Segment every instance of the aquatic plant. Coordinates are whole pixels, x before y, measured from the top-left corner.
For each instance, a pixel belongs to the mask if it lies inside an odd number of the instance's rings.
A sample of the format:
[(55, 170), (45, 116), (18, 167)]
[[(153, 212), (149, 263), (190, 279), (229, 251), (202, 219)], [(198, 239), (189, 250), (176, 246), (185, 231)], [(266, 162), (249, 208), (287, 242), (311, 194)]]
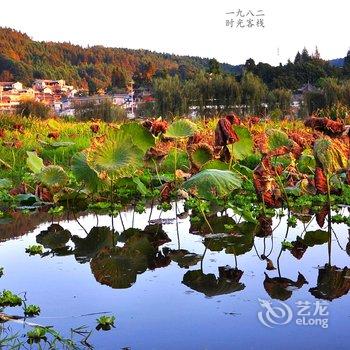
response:
[(24, 309), (24, 314), (27, 316), (31, 317), (39, 315), (41, 311), (40, 307), (36, 305), (32, 305), (32, 304), (30, 305), (26, 305)]
[(101, 329), (105, 331), (110, 330), (113, 326), (114, 328), (115, 316), (110, 316), (102, 315), (104, 316), (100, 316), (97, 320), (96, 318), (97, 325), (96, 329), (99, 330)]
[(40, 245), (31, 245), (25, 249), (26, 253), (28, 253), (30, 255), (39, 255), (43, 254), (43, 247)]

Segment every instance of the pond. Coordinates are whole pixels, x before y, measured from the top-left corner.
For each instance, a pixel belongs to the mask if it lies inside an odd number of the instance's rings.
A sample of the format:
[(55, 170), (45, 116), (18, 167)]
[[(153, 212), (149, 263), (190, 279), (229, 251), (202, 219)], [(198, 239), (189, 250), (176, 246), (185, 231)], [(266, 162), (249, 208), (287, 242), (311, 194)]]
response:
[[(348, 227), (343, 224), (332, 224), (330, 242), (325, 228), (320, 228), (315, 219), (299, 221), (296, 228), (287, 228), (287, 215), (273, 218), (271, 236), (255, 231), (255, 225), (239, 221), (238, 217), (229, 212), (210, 219), (214, 234), (206, 232), (205, 221), (192, 224), (188, 216), (181, 214), (175, 220), (175, 209), (178, 214), (183, 212), (183, 205), (180, 201), (171, 211), (163, 212), (148, 208), (143, 215), (127, 211), (114, 218), (113, 225), (117, 234), (113, 235), (111, 218), (107, 215), (83, 214), (53, 223), (43, 214), (37, 214), (37, 222), (33, 218), (17, 217), (15, 222), (1, 226), (0, 266), (4, 267), (4, 275), (0, 279), (0, 290), (7, 289), (26, 297), (27, 303), (41, 306), (41, 315), (27, 322), (53, 327), (66, 336), (70, 336), (70, 329), (83, 326), (93, 331), (87, 342), (97, 349), (216, 349), (247, 348), (251, 349), (270, 348), (294, 348), (345, 349), (349, 341), (350, 302), (348, 292), (350, 288), (349, 253), (350, 248)], [(24, 334), (32, 327), (22, 322), (9, 322), (2, 324), (2, 336), (15, 333)], [(104, 313), (116, 316), (115, 327), (108, 331), (96, 331), (96, 318)], [(24, 252), (28, 246), (39, 243), (45, 247), (44, 254), (32, 256)], [(23, 315), (23, 310), (19, 307), (6, 309), (6, 314)], [(82, 349), (88, 346), (79, 343), (83, 338), (75, 333), (74, 338)], [(284, 242), (287, 242), (297, 242), (292, 249)], [(225, 233), (230, 226), (234, 227), (234, 233)]]

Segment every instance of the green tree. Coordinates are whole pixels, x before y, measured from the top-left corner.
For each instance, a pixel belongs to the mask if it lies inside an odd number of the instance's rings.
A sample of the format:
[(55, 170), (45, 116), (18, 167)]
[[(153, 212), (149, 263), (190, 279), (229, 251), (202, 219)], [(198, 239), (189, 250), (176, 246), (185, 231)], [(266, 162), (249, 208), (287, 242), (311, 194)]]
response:
[(326, 103), (329, 106), (336, 104), (341, 100), (342, 96), (342, 86), (341, 86), (336, 78), (332, 78), (328, 77), (320, 80), (320, 86), (324, 92)]
[(291, 104), (292, 94), (291, 90), (280, 88), (281, 89), (276, 89), (272, 90), (269, 94), (268, 103), (269, 101), (269, 108), (279, 108), (283, 113), (287, 113), (290, 109)]
[(344, 58), (343, 69), (343, 74), (348, 77), (350, 77), (350, 49), (347, 53), (346, 57)]
[(20, 102), (20, 103), (17, 107), (17, 111), (20, 115), (28, 117), (28, 116), (32, 116), (37, 117), (43, 119), (49, 117), (51, 111), (50, 107), (40, 102), (33, 100), (27, 100)]
[(208, 72), (214, 74), (220, 74), (221, 72), (221, 70), (219, 62), (214, 58), (213, 58), (209, 60), (209, 63)]
[(241, 84), (242, 96), (242, 103), (247, 106), (247, 111), (251, 113), (256, 113), (261, 109), (261, 105), (264, 101), (266, 97), (267, 92), (267, 88), (260, 78), (256, 76), (250, 72), (246, 72), (242, 78)]

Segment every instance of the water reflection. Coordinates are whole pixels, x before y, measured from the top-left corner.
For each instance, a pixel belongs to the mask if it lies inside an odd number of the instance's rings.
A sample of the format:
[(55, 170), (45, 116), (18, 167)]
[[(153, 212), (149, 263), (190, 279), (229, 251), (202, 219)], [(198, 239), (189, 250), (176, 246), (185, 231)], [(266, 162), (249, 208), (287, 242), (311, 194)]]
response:
[(75, 235), (72, 236), (72, 240), (75, 246), (74, 255), (77, 261), (81, 263), (85, 263), (90, 261), (93, 258), (104, 248), (109, 248), (113, 247), (115, 240), (113, 231), (108, 227), (103, 226), (101, 227), (93, 227), (84, 239), (80, 237)]
[[(302, 216), (302, 225), (294, 231), (299, 231), (290, 238), (290, 227), (280, 225), (282, 221), (281, 216), (273, 218), (261, 214), (256, 222), (248, 222), (231, 213), (227, 214), (210, 215), (204, 220), (191, 220), (191, 215), (178, 215), (177, 206), (174, 218), (165, 218), (151, 219), (152, 211), (148, 216), (147, 224), (142, 228), (134, 228), (134, 214), (131, 227), (127, 226), (127, 221), (123, 222), (119, 232), (115, 231), (113, 226), (99, 226), (97, 216), (97, 225), (89, 229), (84, 228), (84, 220), (78, 223), (86, 234), (79, 235), (66, 229), (65, 223), (51, 223), (36, 236), (36, 242), (43, 245), (47, 250), (42, 257), (67, 256), (71, 254), (79, 264), (90, 264), (91, 272), (97, 282), (115, 289), (129, 288), (136, 283), (138, 276), (149, 270), (165, 268), (172, 264), (182, 271), (180, 283), (197, 292), (209, 297), (243, 291), (247, 287), (241, 281), (245, 268), (243, 256), (249, 255), (257, 269), (269, 271), (258, 275), (259, 282), (270, 298), (284, 301), (290, 299), (294, 292), (304, 287), (308, 282), (302, 273), (297, 270), (285, 272), (286, 268), (283, 264), (286, 257), (302, 261), (315, 247), (321, 248), (328, 253), (328, 261), (324, 266), (313, 271), (318, 272), (317, 285), (308, 290), (314, 298), (332, 300), (346, 295), (350, 288), (350, 273), (347, 267), (339, 268), (332, 264), (332, 246), (336, 240), (341, 252), (350, 254), (350, 233), (342, 247), (331, 223), (330, 210), (323, 208), (311, 218), (309, 212)], [(223, 265), (220, 261), (210, 272), (203, 268), (204, 262), (210, 253), (221, 253), (228, 257)], [(198, 239), (197, 250), (181, 248), (182, 243), (186, 243), (189, 233)], [(179, 226), (182, 222), (188, 224), (188, 232), (179, 234)], [(312, 221), (319, 223), (320, 229), (307, 229)], [(176, 231), (176, 235), (167, 235), (166, 225)], [(27, 219), (21, 221), (21, 235), (24, 231), (23, 227)], [(19, 226), (17, 221), (11, 231)], [(43, 220), (44, 213), (37, 219)], [(304, 267), (300, 264), (300, 271)], [(320, 262), (315, 261), (315, 266)]]
[(263, 283), (265, 289), (269, 296), (273, 299), (278, 299), (284, 301), (291, 297), (294, 290), (299, 289), (305, 284), (308, 284), (304, 276), (299, 272), (296, 282), (288, 278), (282, 277), (278, 277), (270, 278), (265, 271), (265, 279)]
[(349, 292), (350, 288), (350, 270), (346, 267), (342, 269), (335, 266), (331, 266), (327, 264), (324, 267), (319, 269), (318, 277), (317, 282), (317, 286), (309, 289), (309, 292), (315, 297), (319, 299), (323, 299), (331, 301), (335, 299), (339, 298), (345, 295)]
[(103, 248), (91, 261), (91, 270), (97, 281), (113, 288), (130, 288), (136, 281), (137, 275), (142, 273), (149, 269), (155, 269), (160, 267), (164, 267), (170, 264), (171, 259), (158, 250), (158, 246), (167, 240), (164, 236), (165, 233), (159, 228), (147, 227), (146, 231), (133, 230), (132, 234), (124, 235), (125, 244), (121, 247), (117, 246)]
[(208, 297), (220, 295), (227, 294), (243, 290), (246, 286), (244, 284), (239, 282), (243, 274), (243, 271), (227, 266), (222, 266), (218, 268), (219, 272), (219, 276), (217, 278), (213, 273), (206, 274), (201, 270), (194, 270), (186, 272), (183, 278), (182, 283), (192, 289), (203, 294)]

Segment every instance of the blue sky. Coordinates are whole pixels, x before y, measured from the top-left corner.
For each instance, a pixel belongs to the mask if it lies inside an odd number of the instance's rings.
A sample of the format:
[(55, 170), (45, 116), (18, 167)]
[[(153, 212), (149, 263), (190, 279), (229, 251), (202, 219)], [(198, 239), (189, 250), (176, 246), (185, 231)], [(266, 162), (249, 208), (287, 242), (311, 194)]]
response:
[[(326, 59), (344, 57), (350, 47), (349, 32), (349, 15), (350, 5), (348, 0), (338, 0), (332, 3), (309, 0), (280, 1), (274, 0), (240, 0), (236, 1), (218, 0), (214, 1), (184, 0), (136, 0), (130, 1), (108, 0), (91, 1), (73, 0), (61, 0), (55, 3), (42, 0), (29, 1), (25, 0), (16, 0), (15, 10), (11, 4), (11, 11), (0, 11), (0, 25), (14, 28), (25, 32), (35, 40), (58, 41), (67, 41), (82, 45), (102, 45), (114, 47), (141, 48), (162, 52), (217, 58), (219, 61), (234, 64), (244, 63), (248, 57), (273, 64), (284, 63), (289, 59), (294, 59), (296, 51), (306, 47), (312, 52), (317, 44), (322, 57)], [(259, 16), (263, 20), (264, 28), (255, 26)], [(249, 17), (253, 26), (248, 29)], [(244, 28), (236, 27), (244, 24)]]

